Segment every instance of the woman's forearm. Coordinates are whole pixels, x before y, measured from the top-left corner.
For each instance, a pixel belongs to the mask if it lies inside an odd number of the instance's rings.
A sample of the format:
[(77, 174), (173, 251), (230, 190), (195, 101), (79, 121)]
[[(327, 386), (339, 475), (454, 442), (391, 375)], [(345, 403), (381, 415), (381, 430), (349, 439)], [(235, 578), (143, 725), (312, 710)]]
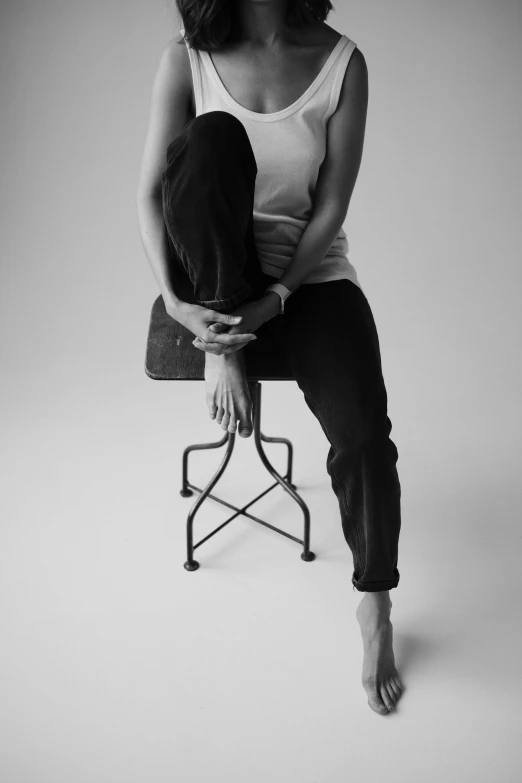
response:
[(302, 236), (290, 263), (278, 281), (289, 289), (294, 292), (309, 275), (314, 271), (325, 256), (336, 238), (346, 216), (334, 212), (326, 211), (313, 214)]
[(165, 306), (168, 310), (174, 310), (181, 302), (174, 289), (171, 271), (172, 264), (168, 242), (167, 231), (163, 215), (161, 195), (155, 196), (137, 196), (137, 206), (138, 220), (141, 239), (147, 258), (164, 300)]

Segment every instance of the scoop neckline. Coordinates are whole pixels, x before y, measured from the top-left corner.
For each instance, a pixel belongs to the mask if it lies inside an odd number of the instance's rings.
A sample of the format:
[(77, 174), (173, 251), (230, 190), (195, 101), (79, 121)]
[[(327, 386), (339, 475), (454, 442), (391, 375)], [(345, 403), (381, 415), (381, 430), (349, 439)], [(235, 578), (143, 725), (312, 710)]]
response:
[(288, 116), (298, 110), (311, 96), (318, 88), (327, 75), (337, 55), (342, 47), (350, 40), (345, 34), (341, 35), (320, 71), (315, 78), (302, 95), (291, 104), (283, 109), (276, 112), (265, 113), (255, 112), (243, 106), (234, 99), (227, 89), (222, 81), (210, 55), (206, 50), (198, 50), (199, 54), (203, 56), (209, 67), (209, 72), (217, 88), (225, 100), (239, 112), (252, 119), (258, 121), (271, 121), (281, 119)]

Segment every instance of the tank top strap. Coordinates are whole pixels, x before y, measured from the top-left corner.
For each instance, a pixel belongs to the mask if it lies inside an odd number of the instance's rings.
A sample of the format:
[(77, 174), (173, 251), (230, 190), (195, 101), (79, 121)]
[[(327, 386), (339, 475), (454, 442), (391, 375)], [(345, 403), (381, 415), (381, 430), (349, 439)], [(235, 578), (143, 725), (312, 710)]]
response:
[(329, 102), (325, 117), (326, 122), (331, 117), (337, 108), (345, 73), (354, 50), (357, 48), (357, 44), (347, 36), (343, 36), (345, 40), (344, 44), (329, 74), (328, 82), (329, 88)]
[[(191, 69), (194, 94), (195, 107), (196, 115), (198, 115), (202, 106), (202, 97), (203, 93), (202, 88), (202, 84), (201, 61), (198, 50), (194, 49), (188, 45), (187, 41), (185, 40), (187, 50)], [(181, 28), (179, 31), (182, 36), (185, 37), (185, 29)]]

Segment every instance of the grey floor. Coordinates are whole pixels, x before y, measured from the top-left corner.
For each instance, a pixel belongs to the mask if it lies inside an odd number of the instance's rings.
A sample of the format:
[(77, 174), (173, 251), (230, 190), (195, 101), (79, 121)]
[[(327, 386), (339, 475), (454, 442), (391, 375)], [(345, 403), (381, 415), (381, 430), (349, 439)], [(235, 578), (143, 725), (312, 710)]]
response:
[[(3, 472), (1, 567), (1, 778), (8, 783), (83, 783), (164, 781), (248, 783), (435, 782), (519, 781), (521, 770), (517, 727), (520, 723), (519, 502), (509, 482), (439, 484), (435, 456), (421, 464), (408, 446), (400, 458), (403, 489), (403, 530), (400, 554), (401, 585), (392, 592), (396, 658), (407, 690), (396, 713), (382, 718), (370, 710), (360, 681), (362, 646), (354, 613), (360, 597), (350, 588), (351, 558), (340, 529), (337, 505), (323, 465), (328, 444), (293, 383), (265, 384), (265, 433), (292, 437), (296, 450), (295, 479), (312, 512), (312, 545), (317, 560), (304, 564), (297, 544), (248, 520), (238, 519), (197, 551), (202, 568), (192, 574), (185, 571), (185, 515), (192, 502), (179, 496), (181, 450), (187, 443), (218, 438), (220, 429), (206, 418), (202, 384), (157, 383), (145, 378), (130, 388), (115, 382), (53, 391), (52, 398), (13, 378)], [(219, 486), (220, 495), (236, 503), (247, 500), (271, 482), (255, 455), (253, 441), (239, 440), (230, 468)], [(301, 536), (301, 516), (281, 491), (274, 490), (254, 512)], [(197, 540), (226, 518), (227, 511), (212, 503), (198, 517)], [(205, 481), (217, 463), (217, 452), (195, 457), (193, 481)], [(275, 464), (283, 469), (283, 448), (267, 446)]]

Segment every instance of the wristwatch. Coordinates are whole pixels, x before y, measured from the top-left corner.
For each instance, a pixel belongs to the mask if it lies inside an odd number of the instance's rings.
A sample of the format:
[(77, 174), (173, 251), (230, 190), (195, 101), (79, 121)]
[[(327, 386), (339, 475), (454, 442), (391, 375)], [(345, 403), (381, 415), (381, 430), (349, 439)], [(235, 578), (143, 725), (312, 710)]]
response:
[(267, 292), (273, 291), (279, 295), (281, 299), (281, 303), (279, 313), (284, 315), (284, 304), (287, 298), (291, 295), (292, 291), (282, 284), (278, 283), (270, 285), (264, 292), (264, 296)]

